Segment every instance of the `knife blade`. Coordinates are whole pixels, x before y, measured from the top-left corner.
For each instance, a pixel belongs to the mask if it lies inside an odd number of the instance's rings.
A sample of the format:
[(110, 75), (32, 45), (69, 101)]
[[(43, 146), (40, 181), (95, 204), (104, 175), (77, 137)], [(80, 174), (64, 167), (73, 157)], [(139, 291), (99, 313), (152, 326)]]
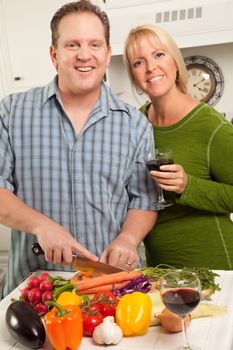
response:
[[(72, 264), (71, 264), (73, 269), (77, 271), (88, 272), (95, 275), (102, 274), (109, 274), (124, 271), (123, 269), (107, 264), (103, 263), (99, 261), (92, 261), (85, 257), (77, 255), (78, 254), (73, 254)], [(39, 243), (35, 242), (32, 246), (32, 251), (35, 255), (39, 256), (40, 255), (44, 255), (44, 252)]]

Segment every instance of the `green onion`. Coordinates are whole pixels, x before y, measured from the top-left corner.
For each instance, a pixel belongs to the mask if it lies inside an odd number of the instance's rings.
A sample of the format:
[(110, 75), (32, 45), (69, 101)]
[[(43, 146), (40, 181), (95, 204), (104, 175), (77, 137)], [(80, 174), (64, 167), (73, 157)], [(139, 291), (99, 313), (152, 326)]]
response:
[[(212, 289), (214, 293), (214, 291), (219, 291), (220, 289), (219, 285), (215, 283), (215, 277), (219, 276), (218, 274), (204, 267), (194, 268), (189, 268), (185, 267), (181, 270), (193, 272), (197, 274), (200, 280), (201, 284), (202, 290), (208, 289)], [(146, 267), (139, 269), (143, 274), (152, 277), (156, 280), (157, 280), (165, 274), (169, 272), (173, 272), (173, 271), (178, 269), (176, 268), (165, 264), (161, 264), (154, 267)]]

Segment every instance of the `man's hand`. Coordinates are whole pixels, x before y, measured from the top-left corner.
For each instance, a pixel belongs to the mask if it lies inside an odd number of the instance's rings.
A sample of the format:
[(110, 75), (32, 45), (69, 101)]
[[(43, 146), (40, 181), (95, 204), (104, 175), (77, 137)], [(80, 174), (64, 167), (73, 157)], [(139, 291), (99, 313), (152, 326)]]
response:
[(52, 262), (58, 264), (62, 262), (65, 263), (70, 264), (72, 260), (72, 252), (77, 253), (93, 261), (97, 261), (99, 259), (74, 239), (70, 232), (57, 223), (41, 213), (31, 208), (7, 189), (0, 189), (0, 201), (5, 204), (0, 207), (0, 222), (4, 225), (22, 231), (26, 232), (29, 234), (35, 234), (41, 247), (45, 253), (45, 258), (48, 262)]
[(47, 220), (47, 222), (39, 227), (37, 234), (38, 241), (41, 247), (45, 253), (45, 257), (46, 261), (57, 264), (63, 263), (66, 264), (71, 264), (72, 260), (72, 254), (76, 253), (89, 259), (94, 261), (98, 261), (98, 257), (91, 253), (84, 247), (74, 239), (70, 232), (65, 229), (61, 226), (55, 222), (49, 219), (49, 224)]
[(100, 261), (129, 271), (134, 270), (137, 266), (139, 261), (139, 257), (138, 253), (137, 248), (133, 243), (119, 235), (119, 236), (110, 243), (104, 251), (101, 256)]
[(134, 270), (137, 266), (139, 261), (138, 248), (140, 244), (146, 235), (152, 228), (157, 218), (157, 213), (154, 211), (150, 211), (139, 209), (129, 209), (124, 223), (121, 231), (118, 235), (106, 248), (102, 254), (100, 260), (101, 261), (126, 270)]

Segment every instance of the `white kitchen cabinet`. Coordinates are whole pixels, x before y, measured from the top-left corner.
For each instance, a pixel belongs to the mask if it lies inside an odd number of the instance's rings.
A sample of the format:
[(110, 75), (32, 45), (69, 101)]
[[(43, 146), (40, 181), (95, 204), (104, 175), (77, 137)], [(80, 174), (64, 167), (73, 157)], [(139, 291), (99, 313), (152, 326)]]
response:
[(154, 24), (164, 29), (174, 37), (180, 48), (194, 47), (201, 46), (229, 43), (233, 42), (233, 24), (232, 20), (233, 4), (233, 0), (190, 0), (185, 2), (182, 0), (125, 0), (105, 0), (105, 8), (110, 20), (111, 28), (111, 42), (114, 55), (121, 55), (123, 51), (123, 46), (126, 38), (130, 30), (134, 27), (144, 24)]
[[(54, 13), (59, 8), (70, 1), (64, 0), (22, 0), (18, 1), (14, 0), (0, 0), (0, 99), (5, 95), (10, 93), (29, 89), (31, 87), (44, 85), (51, 80), (56, 73), (55, 69), (51, 61), (49, 53), (49, 49), (51, 41), (50, 22)], [(103, 7), (103, 0), (94, 0), (93, 3)]]
[(105, 5), (106, 10), (111, 9), (113, 9), (125, 7), (135, 6), (139, 5), (154, 4), (164, 2), (169, 0), (104, 0), (102, 1), (106, 4)]
[(49, 48), (51, 41), (50, 22), (55, 11), (67, 2), (66, 0), (55, 0), (51, 1), (43, 0), (39, 1), (35, 0), (22, 0), (18, 1), (12, 0), (0, 0), (0, 98), (9, 93), (17, 91), (21, 91), (36, 86), (44, 85), (53, 78), (56, 72), (49, 56)]
[(55, 70), (50, 59), (49, 52), (50, 40), (51, 36), (49, 27), (51, 18), (55, 11), (67, 1), (57, 0), (50, 1), (44, 0), (39, 1), (35, 0), (22, 0), (18, 1), (12, 0), (0, 0), (0, 66), (2, 82), (2, 86), (0, 86), (3, 90), (0, 95), (8, 94), (8, 93), (27, 89), (31, 87), (45, 84), (55, 75)]

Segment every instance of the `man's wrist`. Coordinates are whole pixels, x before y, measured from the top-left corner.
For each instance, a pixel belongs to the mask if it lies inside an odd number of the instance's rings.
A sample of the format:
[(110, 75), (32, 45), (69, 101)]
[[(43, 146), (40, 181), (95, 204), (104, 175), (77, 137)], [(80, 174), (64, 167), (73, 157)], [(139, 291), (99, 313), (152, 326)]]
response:
[(142, 241), (137, 239), (137, 235), (134, 234), (134, 233), (124, 230), (122, 230), (116, 238), (120, 239), (133, 246), (137, 249), (141, 242)]

